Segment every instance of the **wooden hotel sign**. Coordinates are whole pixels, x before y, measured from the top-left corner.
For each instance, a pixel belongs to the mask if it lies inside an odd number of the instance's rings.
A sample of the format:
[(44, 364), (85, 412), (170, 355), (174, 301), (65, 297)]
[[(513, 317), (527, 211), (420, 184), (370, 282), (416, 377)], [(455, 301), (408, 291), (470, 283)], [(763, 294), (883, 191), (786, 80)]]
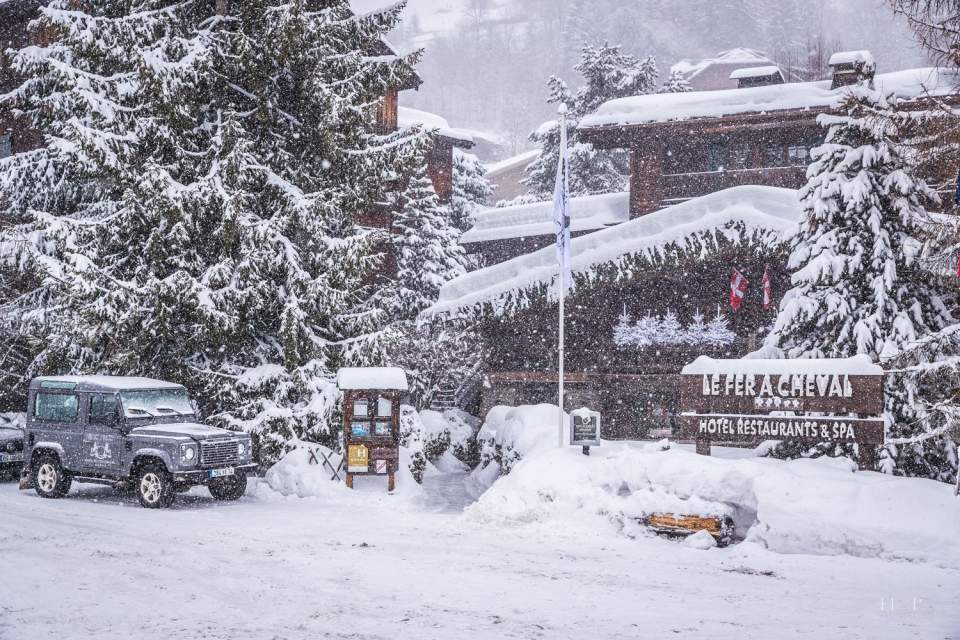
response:
[(864, 356), (846, 359), (773, 360), (718, 360), (702, 357), (683, 369), (681, 384), (681, 437), (696, 440), (698, 452), (709, 454), (711, 443), (735, 446), (753, 446), (765, 440), (784, 440), (808, 442), (854, 443), (860, 445), (861, 464), (872, 464), (876, 446), (883, 443), (883, 370)]

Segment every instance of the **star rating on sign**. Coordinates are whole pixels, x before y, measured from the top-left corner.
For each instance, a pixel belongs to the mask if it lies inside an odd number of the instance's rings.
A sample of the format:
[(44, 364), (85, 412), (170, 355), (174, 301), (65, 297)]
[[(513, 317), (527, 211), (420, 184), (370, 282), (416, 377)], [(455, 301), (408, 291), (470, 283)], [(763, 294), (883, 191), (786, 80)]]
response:
[(760, 408), (795, 409), (800, 409), (802, 404), (800, 399), (796, 399), (773, 397), (758, 397), (753, 399), (755, 407)]

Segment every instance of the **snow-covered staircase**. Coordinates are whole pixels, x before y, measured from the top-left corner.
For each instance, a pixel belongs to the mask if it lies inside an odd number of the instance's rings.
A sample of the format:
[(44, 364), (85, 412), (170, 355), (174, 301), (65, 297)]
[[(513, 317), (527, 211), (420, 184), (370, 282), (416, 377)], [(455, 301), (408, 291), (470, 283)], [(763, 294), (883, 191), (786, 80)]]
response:
[(437, 411), (442, 411), (456, 407), (456, 389), (452, 387), (441, 387), (434, 395), (431, 402), (431, 409)]

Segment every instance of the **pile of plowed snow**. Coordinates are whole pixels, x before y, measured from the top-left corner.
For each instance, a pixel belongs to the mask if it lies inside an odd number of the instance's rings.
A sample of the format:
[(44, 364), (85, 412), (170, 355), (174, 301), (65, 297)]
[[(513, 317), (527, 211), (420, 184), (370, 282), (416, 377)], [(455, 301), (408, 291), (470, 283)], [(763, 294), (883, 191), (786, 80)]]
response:
[(960, 504), (949, 485), (928, 480), (900, 478), (873, 472), (858, 472), (850, 459), (827, 459), (784, 461), (762, 458), (729, 459), (703, 456), (661, 444), (645, 445), (605, 442), (588, 457), (575, 448), (533, 448), (505, 475), (500, 476), (466, 513), (466, 519), (485, 524), (541, 523), (547, 526), (587, 527), (595, 530), (643, 535), (634, 518), (653, 512), (732, 516), (746, 541), (756, 543), (776, 552), (826, 555), (847, 554), (856, 556), (925, 561), (960, 568), (960, 546), (956, 541)]

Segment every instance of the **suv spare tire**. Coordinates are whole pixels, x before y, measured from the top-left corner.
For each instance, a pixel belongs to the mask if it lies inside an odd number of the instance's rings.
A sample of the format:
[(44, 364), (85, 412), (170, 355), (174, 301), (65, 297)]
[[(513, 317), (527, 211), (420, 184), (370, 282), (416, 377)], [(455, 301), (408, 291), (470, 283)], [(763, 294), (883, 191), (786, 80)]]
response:
[(238, 473), (236, 475), (213, 480), (209, 483), (208, 488), (211, 494), (216, 500), (225, 501), (236, 501), (244, 495), (247, 485), (247, 478), (245, 473)]
[(64, 497), (68, 493), (72, 483), (72, 478), (63, 468), (58, 457), (52, 454), (42, 454), (34, 460), (33, 469), (34, 486), (37, 494), (42, 497), (52, 499)]
[(174, 501), (175, 493), (173, 479), (162, 463), (154, 462), (146, 462), (140, 466), (135, 477), (135, 488), (141, 507), (154, 509), (170, 507)]

